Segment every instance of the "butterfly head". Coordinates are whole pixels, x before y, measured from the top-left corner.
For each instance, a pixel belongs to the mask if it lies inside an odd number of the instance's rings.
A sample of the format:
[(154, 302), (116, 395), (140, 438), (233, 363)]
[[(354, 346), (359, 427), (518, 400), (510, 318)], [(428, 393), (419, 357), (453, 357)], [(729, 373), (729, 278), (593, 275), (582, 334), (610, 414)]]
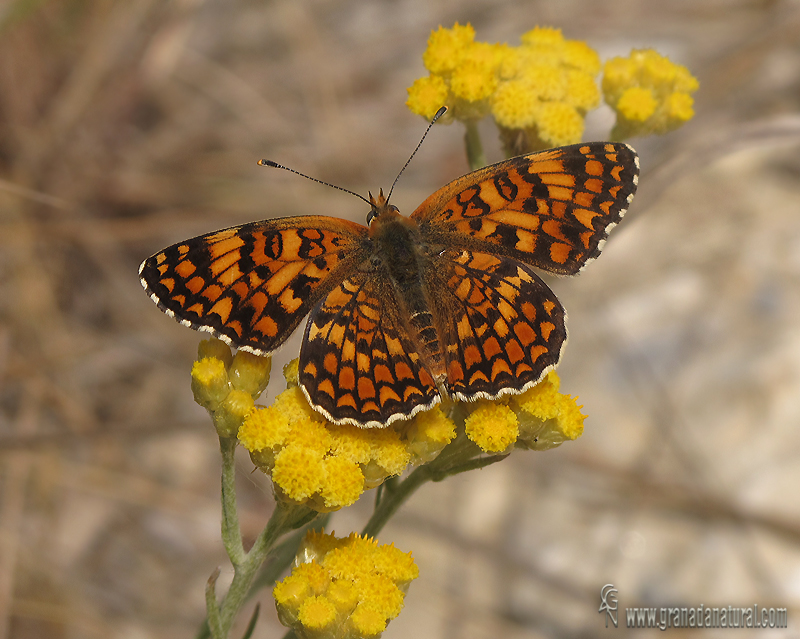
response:
[(381, 189), (377, 198), (374, 197), (370, 191), (369, 196), (369, 201), (371, 208), (366, 220), (367, 226), (371, 226), (372, 221), (380, 217), (399, 216), (399, 209), (388, 202), (388, 198), (384, 196), (382, 189)]

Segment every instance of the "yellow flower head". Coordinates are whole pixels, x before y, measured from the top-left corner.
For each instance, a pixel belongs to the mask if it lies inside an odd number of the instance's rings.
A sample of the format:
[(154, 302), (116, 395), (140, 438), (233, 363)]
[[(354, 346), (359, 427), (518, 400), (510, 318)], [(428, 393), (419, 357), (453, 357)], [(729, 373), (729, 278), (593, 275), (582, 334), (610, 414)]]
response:
[(605, 62), (603, 69), (602, 89), (606, 102), (613, 107), (616, 103), (624, 90), (633, 86), (638, 82), (637, 77), (638, 67), (635, 61), (631, 58), (614, 57)]
[[(448, 104), (450, 95), (447, 83), (441, 76), (428, 76), (416, 79), (412, 86), (407, 89), (408, 97), (406, 104), (411, 111), (423, 117), (429, 121), (440, 107)], [(448, 117), (448, 113), (443, 117)]]
[(652, 89), (637, 86), (633, 86), (625, 90), (617, 103), (617, 110), (619, 114), (629, 121), (643, 122), (649, 119), (655, 112), (658, 106), (657, 102)]
[(500, 127), (509, 153), (516, 153), (579, 142), (583, 133), (585, 114), (599, 104), (599, 91), (595, 78), (600, 66), (599, 57), (585, 42), (566, 40), (559, 29), (537, 27), (521, 36), (522, 45), (512, 53), (504, 55), (499, 70), (500, 83), (492, 98), (492, 114)]
[[(315, 561), (310, 560), (306, 563), (297, 564), (291, 575), (279, 582), (273, 590), (273, 597), (279, 602), (278, 611), (281, 623), (287, 626), (292, 626), (298, 623), (301, 611), (308, 600), (316, 600), (330, 589), (331, 581), (327, 571)], [(306, 619), (315, 617), (312, 611), (305, 611)], [(315, 620), (310, 623), (316, 625)]]
[(191, 373), (193, 394), (196, 402), (209, 410), (215, 410), (227, 396), (230, 391), (230, 386), (226, 366), (223, 360), (215, 357), (205, 357), (194, 362)]
[(444, 414), (440, 406), (436, 406), (432, 409), (418, 414), (410, 421), (406, 433), (408, 444), (408, 450), (411, 456), (411, 463), (417, 465), (431, 461), (437, 457), (444, 447), (456, 437), (456, 424)]
[(586, 73), (575, 70), (568, 70), (566, 78), (566, 92), (565, 101), (579, 111), (585, 113), (597, 107), (600, 101), (600, 91), (594, 77)]
[(320, 511), (335, 510), (354, 503), (365, 489), (364, 476), (359, 466), (346, 455), (336, 456), (338, 448), (337, 437), (308, 405), (299, 387), (292, 387), (280, 394), (272, 406), (252, 411), (239, 430), (238, 436), (241, 444), (250, 451), (253, 462), (271, 476), (277, 495), (294, 503), (303, 503)]
[(558, 413), (557, 401), (559, 395), (560, 379), (555, 371), (550, 371), (541, 382), (524, 393), (515, 397), (514, 401), (518, 408), (534, 417), (543, 421), (555, 417)]
[(373, 540), (353, 534), (343, 540), (322, 533), (309, 533), (295, 561), (295, 567), (290, 575), (276, 585), (273, 591), (280, 621), (285, 625), (292, 628), (299, 637), (360, 637), (377, 636), (384, 631), (388, 622), (400, 613), (408, 584), (418, 576), (418, 570), (410, 554), (403, 553), (391, 545), (380, 546)]
[(462, 64), (469, 65), (473, 65), (489, 71), (497, 71), (511, 48), (507, 44), (480, 42), (472, 42), (465, 50), (463, 56)]
[(309, 406), (300, 388), (293, 385), (278, 396), (271, 406), (250, 411), (238, 430), (239, 441), (248, 450), (254, 463), (272, 478), (276, 494), (279, 498), (324, 512), (335, 510), (353, 504), (364, 491), (379, 485), (388, 477), (402, 473), (413, 458), (408, 443), (395, 428), (361, 429), (352, 425), (334, 425), (327, 422)]
[(386, 629), (386, 622), (383, 615), (377, 606), (367, 603), (360, 603), (349, 619), (346, 631), (345, 636), (364, 637), (378, 637)]
[(389, 476), (400, 475), (410, 462), (410, 456), (405, 443), (401, 441), (400, 435), (394, 428), (376, 429), (363, 429), (350, 425), (330, 425), (329, 430), (333, 436), (332, 445), (333, 452), (359, 465), (362, 472), (365, 490), (378, 486)]
[(583, 424), (586, 417), (579, 411), (582, 407), (577, 404), (577, 399), (567, 395), (563, 395), (560, 401), (558, 418), (556, 427), (565, 439), (574, 440), (581, 436), (584, 428)]
[(332, 437), (331, 444), (332, 453), (358, 464), (365, 464), (370, 460), (372, 451), (371, 434), (369, 430), (350, 425), (336, 425), (330, 424), (327, 428)]
[(326, 474), (323, 455), (317, 451), (306, 449), (300, 446), (294, 446), (290, 445), (280, 450), (275, 457), (275, 462), (272, 472), (272, 478), (275, 486), (290, 500), (295, 503), (304, 503), (321, 490)]
[(497, 71), (505, 51), (505, 45), (493, 44), (482, 42), (472, 42), (465, 49), (461, 60), (445, 78), (449, 94), (446, 102), (451, 108), (450, 118), (465, 121), (482, 119), (489, 111), (489, 100), (498, 85)]
[(596, 51), (589, 46), (586, 42), (574, 40), (564, 42), (563, 58), (564, 64), (574, 69), (585, 73), (592, 77), (596, 76), (599, 72), (601, 68), (600, 58)]
[(567, 73), (562, 69), (553, 65), (533, 63), (522, 69), (518, 75), (518, 79), (532, 89), (536, 94), (538, 98), (544, 101), (563, 101), (566, 97), (568, 82)]
[(470, 102), (476, 102), (488, 98), (495, 90), (497, 83), (493, 67), (474, 62), (467, 62), (459, 66), (454, 70), (450, 79), (450, 90), (454, 97)]
[(582, 433), (585, 416), (580, 413), (580, 409), (573, 398), (559, 392), (560, 381), (555, 371), (550, 371), (539, 384), (522, 394), (513, 398), (512, 405), (520, 423), (520, 435), (517, 443), (519, 447), (537, 450), (545, 450), (558, 446), (565, 441), (577, 439)]
[[(410, 464), (430, 463), (457, 437), (458, 427), (440, 405), (392, 428), (362, 429), (352, 425), (336, 425), (325, 422), (309, 405), (299, 387), (290, 387), (278, 396), (270, 407), (250, 409), (238, 432), (239, 442), (249, 450), (254, 463), (271, 476), (277, 498), (296, 504), (302, 504), (321, 512), (329, 512), (354, 503), (364, 491), (379, 485), (388, 477), (401, 474)], [(508, 453), (514, 446), (544, 450), (581, 435), (584, 420), (574, 399), (558, 392), (558, 376), (551, 371), (540, 384), (521, 395), (499, 400), (458, 404), (451, 408), (463, 423), (462, 433), (488, 454)], [(226, 401), (239, 394), (251, 402), (250, 396), (241, 391), (232, 391)]]
[(605, 101), (618, 113), (614, 134), (617, 139), (654, 133), (665, 133), (679, 127), (694, 116), (692, 94), (698, 89), (699, 83), (686, 67), (674, 63), (654, 50), (632, 50), (628, 58), (613, 58), (605, 63), (602, 86)]
[(257, 356), (241, 350), (235, 354), (229, 367), (228, 374), (233, 388), (247, 392), (254, 399), (258, 398), (268, 385), (271, 371), (271, 358)]
[(360, 467), (350, 460), (335, 456), (329, 456), (323, 460), (325, 480), (320, 490), (320, 499), (323, 506), (315, 508), (320, 511), (329, 510), (336, 510), (342, 507), (355, 503), (365, 489), (365, 477)]
[(373, 559), (376, 571), (381, 574), (394, 581), (403, 592), (407, 591), (408, 584), (413, 580), (417, 578), (419, 571), (410, 553), (405, 553), (392, 544), (380, 546), (380, 552), (374, 553)]
[(325, 593), (329, 587), (331, 581), (329, 573), (316, 561), (311, 561), (307, 563), (297, 563), (296, 568), (293, 572), (293, 577), (306, 585), (307, 592), (313, 596), (317, 596)]
[(393, 429), (381, 429), (371, 437), (371, 458), (378, 466), (384, 470), (385, 475), (399, 475), (406, 467), (410, 461), (410, 455), (407, 450), (405, 445), (400, 439), (399, 433)]
[(336, 548), (342, 547), (348, 543), (348, 538), (337, 538), (332, 534), (326, 534), (322, 531), (309, 530), (306, 534), (298, 550), (294, 561), (296, 566), (307, 565), (311, 562), (319, 563), (331, 551)]
[(508, 406), (498, 402), (479, 402), (477, 408), (465, 419), (465, 428), (467, 436), (479, 446), (484, 452), (497, 454), (505, 452), (515, 443), (519, 433), (517, 416)]
[(452, 71), (461, 62), (467, 48), (474, 40), (475, 32), (471, 25), (460, 25), (456, 22), (452, 29), (440, 27), (430, 35), (427, 48), (423, 55), (423, 63), (428, 71), (434, 74), (442, 74)]
[(320, 632), (331, 626), (336, 621), (337, 615), (336, 605), (324, 596), (313, 596), (306, 599), (300, 607), (298, 617), (298, 621), (301, 626), (313, 632)]
[[(299, 405), (299, 389), (289, 389), (283, 392), (274, 405), (268, 408), (260, 408), (253, 411), (244, 422), (238, 433), (239, 442), (252, 453), (285, 445), (294, 425), (300, 419), (291, 417), (289, 411), (286, 407), (295, 400)], [(282, 405), (283, 409), (278, 407)]]
[(534, 125), (539, 106), (538, 94), (535, 89), (526, 83), (518, 80), (510, 80), (501, 84), (495, 93), (492, 104), (492, 114), (499, 125), (509, 129), (523, 129)]
[(541, 105), (537, 120), (537, 131), (539, 138), (555, 147), (579, 142), (583, 133), (584, 125), (584, 119), (573, 106), (564, 102), (549, 102)]

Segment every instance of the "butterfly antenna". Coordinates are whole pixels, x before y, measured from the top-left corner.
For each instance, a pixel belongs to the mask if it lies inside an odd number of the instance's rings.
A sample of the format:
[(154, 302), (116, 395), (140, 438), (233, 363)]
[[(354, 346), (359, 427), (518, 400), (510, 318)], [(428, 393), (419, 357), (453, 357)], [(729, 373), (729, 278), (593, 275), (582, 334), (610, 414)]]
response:
[(364, 201), (371, 206), (371, 202), (359, 194), (345, 188), (317, 179), (290, 168), (276, 163), (270, 160), (262, 159), (257, 162), (258, 166), (263, 166), (281, 169), (285, 170), (326, 186), (348, 193), (355, 196)]
[(409, 158), (398, 174), (393, 183), (386, 200), (388, 202), (391, 197), (394, 188), (397, 182), (421, 146), (434, 123), (443, 115), (447, 112), (448, 108), (447, 106), (442, 106), (436, 113), (431, 120), (421, 139)]

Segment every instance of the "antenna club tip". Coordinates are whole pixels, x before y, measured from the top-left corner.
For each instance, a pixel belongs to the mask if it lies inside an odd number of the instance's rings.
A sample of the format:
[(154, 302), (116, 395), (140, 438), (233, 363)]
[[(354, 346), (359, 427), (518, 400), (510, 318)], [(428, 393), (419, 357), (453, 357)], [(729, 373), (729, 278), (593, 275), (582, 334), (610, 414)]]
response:
[(265, 159), (261, 159), (256, 163), (260, 166), (264, 166), (276, 168), (280, 168), (280, 165), (270, 160)]
[(444, 105), (436, 112), (432, 120), (435, 121), (449, 110), (448, 106)]

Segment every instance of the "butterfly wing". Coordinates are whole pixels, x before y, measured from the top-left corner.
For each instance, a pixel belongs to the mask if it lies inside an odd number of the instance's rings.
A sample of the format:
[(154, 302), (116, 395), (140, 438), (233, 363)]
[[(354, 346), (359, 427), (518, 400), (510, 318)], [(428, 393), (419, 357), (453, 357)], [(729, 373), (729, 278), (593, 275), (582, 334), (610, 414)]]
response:
[(630, 146), (621, 143), (596, 142), (563, 147), (516, 157), (475, 171), (453, 181), (426, 199), (411, 216), (419, 224), (424, 236), (432, 243), (453, 244), (475, 251), (505, 255), (554, 273), (573, 274), (599, 255), (609, 230), (621, 220), (634, 195), (638, 179), (638, 157)]
[(431, 291), (447, 370), (446, 386), (449, 394), (458, 400), (492, 399), (505, 394), (521, 392), (539, 382), (546, 373), (557, 365), (567, 336), (565, 324), (566, 313), (554, 294), (528, 265), (508, 257), (452, 249), (440, 253), (427, 273), (427, 287)]
[(368, 255), (364, 245), (367, 228), (353, 222), (321, 216), (299, 216), (252, 223), (207, 234), (174, 245), (144, 261), (140, 268), (140, 279), (147, 293), (166, 313), (187, 326), (211, 333), (230, 344), (259, 355), (264, 355), (274, 350), (284, 342), (321, 297), (340, 284), (345, 273)]
[(385, 274), (375, 271), (358, 270), (330, 292), (314, 309), (307, 325), (299, 361), (299, 382), (311, 405), (332, 422), (348, 423), (367, 428), (384, 427), (399, 419), (405, 419), (438, 403), (440, 396), (432, 376), (422, 360), (412, 340), (394, 292)]

